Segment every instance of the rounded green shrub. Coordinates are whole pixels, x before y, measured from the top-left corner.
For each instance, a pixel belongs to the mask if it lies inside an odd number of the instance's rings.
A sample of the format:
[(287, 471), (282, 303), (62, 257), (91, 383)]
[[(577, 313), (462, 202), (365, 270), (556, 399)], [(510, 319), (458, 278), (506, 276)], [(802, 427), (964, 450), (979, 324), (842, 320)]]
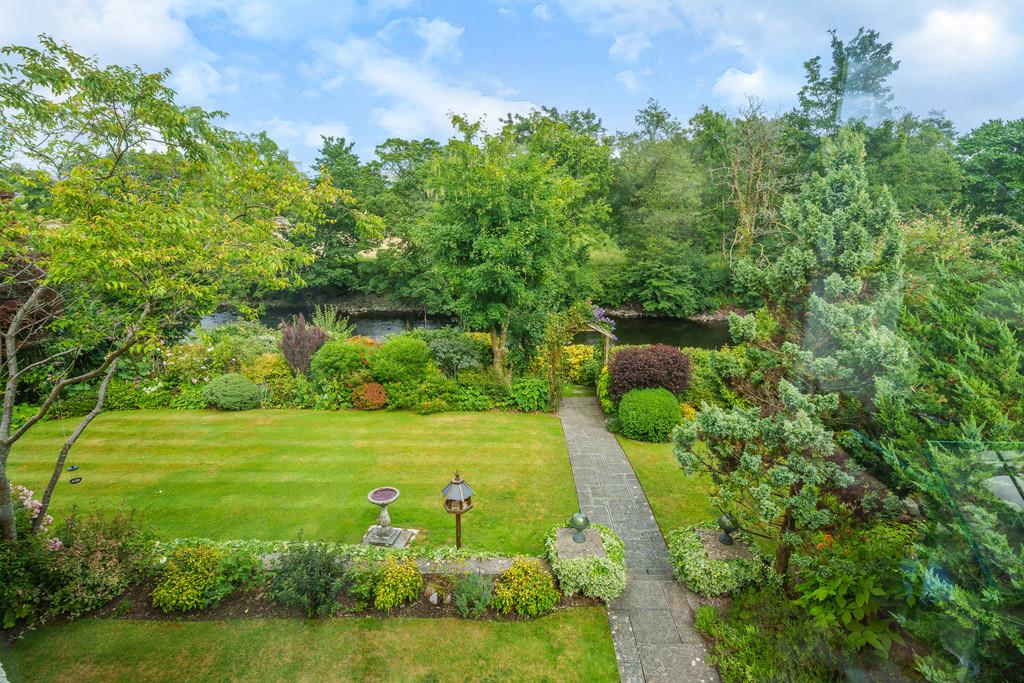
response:
[(264, 390), (247, 378), (237, 373), (229, 373), (215, 378), (204, 390), (204, 396), (209, 406), (222, 410), (234, 411), (249, 410), (259, 408), (262, 402)]
[(681, 422), (681, 413), (678, 401), (672, 393), (662, 388), (635, 389), (624, 395), (619, 405), (618, 414), (622, 435), (635, 440), (651, 442), (668, 442), (673, 429)]
[(217, 594), (218, 580), (218, 568), (223, 557), (216, 548), (206, 545), (182, 546), (174, 550), (161, 571), (160, 577), (151, 595), (153, 605), (165, 612), (180, 611), (204, 608), (213, 604), (223, 596)]
[(607, 602), (619, 596), (625, 588), (627, 577), (624, 556), (624, 545), (621, 539), (607, 526), (596, 524), (592, 525), (600, 534), (605, 553), (604, 558), (593, 555), (568, 559), (560, 559), (557, 552), (558, 544), (557, 537), (558, 527), (553, 528), (545, 539), (546, 557), (551, 565), (563, 593), (570, 596), (580, 594)]
[(375, 379), (383, 383), (401, 382), (412, 383), (423, 381), (427, 376), (430, 363), (432, 359), (430, 348), (424, 340), (408, 335), (401, 335), (388, 340), (382, 345), (374, 356), (371, 363), (371, 372)]
[(256, 357), (241, 370), (241, 374), (266, 390), (265, 402), (268, 407), (286, 407), (291, 404), (295, 385), (295, 380), (285, 359), (279, 352), (269, 352)]
[(515, 613), (519, 615), (534, 617), (553, 609), (559, 601), (560, 597), (552, 576), (545, 571), (537, 560), (520, 557), (514, 560), (512, 564), (494, 583), (492, 606), (499, 612), (503, 614)]
[(374, 588), (374, 607), (380, 610), (389, 611), (404, 604), (414, 602), (419, 596), (423, 589), (423, 580), (415, 559), (409, 558), (399, 560), (393, 556), (387, 556), (381, 575)]
[(370, 365), (370, 360), (375, 349), (370, 346), (356, 342), (348, 341), (334, 341), (324, 344), (314, 355), (310, 365), (310, 376), (318, 387), (323, 387), (333, 381), (343, 381), (360, 372), (367, 371)]

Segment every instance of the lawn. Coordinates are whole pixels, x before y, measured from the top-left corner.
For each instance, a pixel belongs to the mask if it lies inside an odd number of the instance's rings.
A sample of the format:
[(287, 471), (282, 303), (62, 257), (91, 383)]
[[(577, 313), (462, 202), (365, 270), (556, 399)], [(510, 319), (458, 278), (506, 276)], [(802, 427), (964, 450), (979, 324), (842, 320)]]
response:
[(395, 619), (350, 618), (306, 621), (276, 619), (182, 622), (107, 620), (83, 620), (66, 625), (45, 627), (29, 634), (1, 657), (11, 681), (61, 682), (238, 681), (545, 681), (618, 681), (618, 675), (610, 634), (603, 607), (573, 608), (525, 623), (403, 618)]
[(628, 457), (650, 503), (663, 534), (676, 527), (704, 522), (715, 518), (720, 514), (707, 503), (711, 486), (710, 481), (701, 475), (686, 476), (672, 453), (672, 444), (639, 442), (618, 436), (619, 442)]
[[(113, 510), (122, 505), (137, 510), (162, 538), (193, 536), (221, 539), (294, 539), (300, 532), (307, 538), (357, 543), (378, 512), (365, 497), (375, 486), (390, 485), (401, 489), (400, 499), (389, 508), (394, 525), (421, 529), (420, 544), (454, 544), (454, 522), (442, 507), (441, 490), (458, 468), (475, 490), (474, 509), (463, 518), (464, 547), (508, 553), (541, 553), (543, 533), (578, 508), (560, 422), (553, 415), (498, 413), (451, 413), (426, 416), (403, 412), (263, 410), (238, 413), (160, 410), (102, 413), (83, 435), (72, 454), (83, 482), (69, 486), (67, 473), (56, 493), (51, 511), (57, 518), (75, 506)], [(12, 480), (40, 493), (70, 423), (54, 421), (38, 425), (16, 445), (9, 471)]]

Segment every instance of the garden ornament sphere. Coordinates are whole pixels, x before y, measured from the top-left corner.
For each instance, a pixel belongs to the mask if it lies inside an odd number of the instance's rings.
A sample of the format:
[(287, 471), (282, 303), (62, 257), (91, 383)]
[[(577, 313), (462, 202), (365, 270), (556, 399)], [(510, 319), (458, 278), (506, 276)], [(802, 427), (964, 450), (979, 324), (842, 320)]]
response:
[(738, 527), (734, 519), (729, 514), (723, 514), (718, 518), (717, 523), (723, 532), (719, 537), (719, 541), (724, 545), (732, 545), (734, 541), (730, 534), (738, 529)]
[(569, 522), (569, 526), (576, 530), (572, 537), (576, 543), (585, 543), (586, 539), (585, 530), (590, 527), (590, 521), (587, 515), (580, 510), (572, 516)]

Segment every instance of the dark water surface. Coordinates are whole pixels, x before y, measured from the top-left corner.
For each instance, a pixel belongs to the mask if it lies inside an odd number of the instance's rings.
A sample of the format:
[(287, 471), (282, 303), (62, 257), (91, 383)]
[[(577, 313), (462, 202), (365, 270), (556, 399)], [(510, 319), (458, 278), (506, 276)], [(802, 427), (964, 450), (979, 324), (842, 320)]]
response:
[[(674, 346), (686, 346), (702, 348), (719, 348), (729, 342), (728, 323), (705, 323), (679, 319), (663, 318), (623, 318), (616, 321), (616, 344), (645, 344), (662, 343)], [(428, 317), (388, 313), (384, 314), (367, 314), (350, 316), (349, 320), (355, 324), (355, 334), (380, 339), (416, 328), (434, 328), (452, 324), (452, 320), (441, 317)], [(299, 313), (304, 314), (308, 321), (312, 316), (312, 308), (308, 306), (289, 306), (270, 309), (260, 319), (264, 324), (273, 327)], [(229, 313), (217, 313), (203, 319), (202, 326), (208, 328), (215, 327), (236, 320), (236, 315)], [(575, 340), (581, 343), (595, 343), (601, 340), (597, 333), (581, 333)]]

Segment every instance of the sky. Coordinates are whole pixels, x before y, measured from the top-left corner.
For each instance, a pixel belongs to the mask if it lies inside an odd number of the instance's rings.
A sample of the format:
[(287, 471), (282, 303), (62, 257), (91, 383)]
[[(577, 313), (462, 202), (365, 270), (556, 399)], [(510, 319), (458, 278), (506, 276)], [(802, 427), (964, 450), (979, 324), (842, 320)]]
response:
[(391, 137), (448, 139), (451, 112), (484, 119), (492, 127), (507, 113), (524, 113), (541, 105), (567, 109), (593, 109), (611, 131), (632, 129), (634, 113), (653, 97), (684, 121), (702, 105), (734, 113), (754, 96), (770, 111), (781, 112), (793, 106), (804, 75), (802, 64), (809, 57), (830, 55), (828, 29), (848, 39), (862, 26), (877, 29), (902, 65), (892, 80), (896, 106), (918, 114), (940, 109), (964, 132), (992, 118), (1014, 119), (1024, 115), (1024, 0), (717, 0), (474, 0), (467, 2), (431, 2), (421, 0), (0, 0), (0, 44), (31, 44), (44, 32), (105, 63), (137, 64), (149, 71), (168, 69), (180, 102), (228, 112), (224, 125), (249, 132), (265, 130), (307, 169), (314, 163), (322, 135), (345, 136), (365, 160), (372, 157), (374, 146)]

